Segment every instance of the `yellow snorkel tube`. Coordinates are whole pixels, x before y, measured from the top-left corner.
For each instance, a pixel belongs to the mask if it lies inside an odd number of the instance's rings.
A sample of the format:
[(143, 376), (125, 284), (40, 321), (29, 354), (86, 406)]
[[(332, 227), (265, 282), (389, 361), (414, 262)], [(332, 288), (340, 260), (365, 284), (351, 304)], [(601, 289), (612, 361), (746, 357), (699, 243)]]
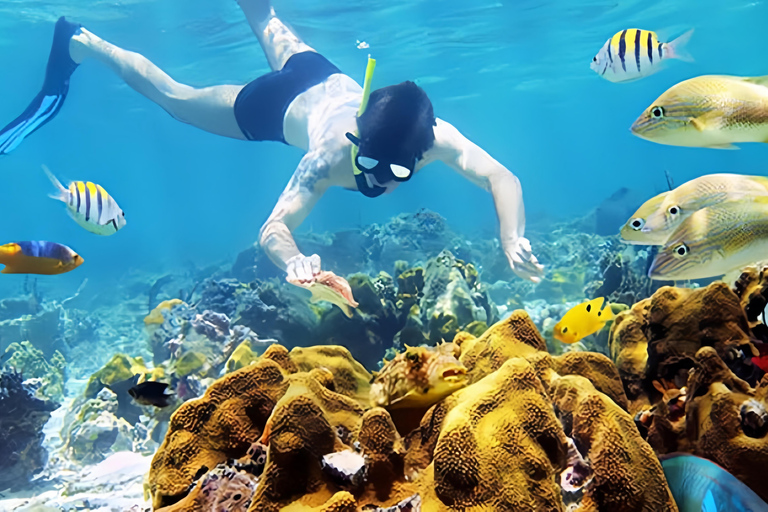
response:
[[(375, 197), (383, 193), (386, 189), (378, 187), (371, 188), (363, 175), (362, 171), (358, 167), (356, 162), (359, 149), (359, 134), (357, 129), (354, 134), (348, 133), (346, 135), (349, 140), (353, 143), (351, 150), (352, 167), (359, 190), (365, 195), (369, 197)], [(364, 80), (362, 98), (360, 106), (357, 113), (357, 117), (360, 117), (366, 110), (370, 96), (372, 79), (377, 61), (369, 55)]]

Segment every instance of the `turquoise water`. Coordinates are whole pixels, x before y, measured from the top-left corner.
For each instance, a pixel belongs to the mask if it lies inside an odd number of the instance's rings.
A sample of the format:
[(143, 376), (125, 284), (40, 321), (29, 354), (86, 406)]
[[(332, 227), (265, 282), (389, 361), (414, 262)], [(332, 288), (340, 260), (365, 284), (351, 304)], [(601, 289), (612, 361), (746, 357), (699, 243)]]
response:
[[(373, 87), (414, 79), (431, 97), (437, 116), (447, 120), (521, 178), (529, 225), (542, 218), (568, 219), (583, 215), (621, 186), (633, 188), (648, 196), (665, 188), (664, 169), (669, 171), (677, 183), (710, 172), (765, 173), (765, 148), (754, 143), (734, 152), (655, 145), (630, 134), (629, 125), (661, 92), (682, 79), (709, 73), (756, 75), (768, 73), (762, 36), (768, 14), (766, 2), (701, 0), (645, 2), (500, 1), (366, 1), (333, 3), (304, 0), (274, 1), (278, 16), (344, 71), (361, 82), (368, 52), (379, 61)], [(299, 160), (301, 151), (276, 143), (243, 142), (218, 137), (180, 123), (127, 86), (101, 64), (89, 60), (76, 71), (65, 106), (55, 120), (39, 130), (10, 155), (2, 157), (2, 240), (47, 239), (69, 244), (83, 255), (87, 263), (75, 272), (55, 278), (55, 282), (73, 288), (86, 276), (106, 283), (133, 268), (156, 268), (229, 260), (257, 239), (258, 231)], [(118, 46), (143, 53), (180, 82), (196, 86), (246, 82), (269, 70), (267, 63), (235, 1), (48, 2), (0, 1), (0, 125), (16, 117), (40, 87), (56, 17), (65, 15)], [(434, 164), (392, 194), (372, 200), (346, 190), (329, 190), (300, 229), (322, 231), (383, 222), (400, 212), (426, 207), (443, 214), (454, 228), (496, 236), (497, 223), (491, 195), (467, 183), (443, 164)], [(696, 63), (672, 62), (661, 72), (634, 83), (616, 84), (601, 80), (589, 67), (590, 60), (609, 36), (628, 26), (655, 30), (667, 41), (693, 26), (696, 30), (689, 47)], [(63, 205), (45, 197), (52, 189), (40, 167), (44, 162), (62, 179), (92, 180), (106, 187), (125, 210), (129, 225), (114, 237), (99, 237), (84, 231), (66, 216)], [(4, 275), (0, 286), (18, 285), (22, 277)], [(357, 49), (357, 40), (368, 42), (370, 49)]]

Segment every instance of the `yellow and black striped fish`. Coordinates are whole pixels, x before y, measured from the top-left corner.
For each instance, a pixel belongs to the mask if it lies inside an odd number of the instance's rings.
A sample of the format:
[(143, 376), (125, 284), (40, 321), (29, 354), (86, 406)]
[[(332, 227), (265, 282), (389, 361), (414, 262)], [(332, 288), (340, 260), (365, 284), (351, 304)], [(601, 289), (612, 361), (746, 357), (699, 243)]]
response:
[(68, 187), (64, 187), (45, 165), (42, 167), (51, 181), (58, 188), (58, 194), (50, 194), (51, 198), (64, 202), (67, 206), (67, 211), (76, 222), (90, 232), (101, 235), (111, 235), (126, 225), (125, 214), (112, 197), (108, 194), (104, 188), (91, 182), (75, 181), (70, 183)]
[(655, 32), (639, 29), (627, 29), (617, 33), (606, 42), (591, 62), (590, 67), (603, 78), (612, 82), (624, 82), (636, 80), (652, 74), (661, 69), (662, 62), (668, 59), (677, 59), (689, 62), (693, 60), (684, 48), (693, 33), (693, 28), (668, 44), (660, 42)]

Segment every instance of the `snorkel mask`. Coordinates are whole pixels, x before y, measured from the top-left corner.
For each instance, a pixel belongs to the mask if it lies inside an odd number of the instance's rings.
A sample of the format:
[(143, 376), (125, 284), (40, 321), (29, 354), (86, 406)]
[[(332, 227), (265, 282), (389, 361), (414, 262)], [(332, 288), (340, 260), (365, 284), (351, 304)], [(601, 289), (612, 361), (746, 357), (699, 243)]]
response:
[[(376, 155), (359, 155), (361, 141), (357, 130), (354, 134), (347, 132), (346, 137), (353, 143), (351, 154), (353, 171), (359, 191), (368, 197), (377, 197), (386, 191), (386, 187), (380, 187), (370, 183), (365, 174), (372, 175), (379, 184), (395, 181), (402, 182), (409, 180), (413, 174), (417, 158), (404, 158), (394, 159), (390, 157), (386, 160), (377, 158)], [(359, 118), (366, 110), (370, 96), (372, 77), (375, 69), (376, 61), (369, 56), (364, 80), (362, 101), (357, 114)]]

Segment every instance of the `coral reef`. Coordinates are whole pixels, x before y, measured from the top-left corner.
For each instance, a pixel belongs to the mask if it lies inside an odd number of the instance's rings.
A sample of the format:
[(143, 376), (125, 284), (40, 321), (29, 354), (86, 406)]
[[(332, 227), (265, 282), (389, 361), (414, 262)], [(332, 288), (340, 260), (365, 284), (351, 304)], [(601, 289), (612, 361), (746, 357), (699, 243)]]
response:
[(32, 378), (40, 380), (40, 385), (37, 395), (55, 402), (61, 402), (64, 395), (64, 389), (66, 362), (63, 356), (59, 351), (55, 351), (48, 362), (44, 356), (43, 352), (37, 349), (28, 341), (11, 344), (5, 351), (11, 355), (5, 364), (18, 370), (28, 379)]
[(65, 441), (64, 452), (69, 460), (83, 464), (99, 462), (114, 452), (132, 450), (134, 435), (132, 425), (121, 416), (118, 416), (118, 402), (117, 395), (108, 389), (102, 389), (96, 397), (87, 401), (79, 410), (76, 418), (62, 433), (62, 437)]
[(52, 411), (58, 407), (57, 403), (37, 397), (34, 389), (24, 382), (21, 374), (13, 370), (2, 370), (0, 374), (0, 454), (0, 490), (14, 488), (25, 485), (35, 472), (43, 468), (46, 458), (46, 452), (42, 445), (43, 437), (43, 427), (50, 417)]
[(768, 470), (768, 377), (752, 360), (760, 356), (761, 334), (767, 331), (757, 317), (768, 299), (768, 272), (764, 269), (749, 269), (743, 273), (732, 290), (725, 282), (716, 282), (700, 289), (660, 288), (653, 296), (638, 303), (618, 316), (610, 333), (611, 354), (621, 375), (630, 404), (629, 408), (642, 432), (656, 452), (660, 454), (683, 451), (711, 459), (738, 477), (764, 499), (768, 499), (768, 494), (761, 475)]
[[(625, 408), (628, 404), (616, 370), (604, 355), (572, 352), (555, 358), (547, 353), (545, 342), (526, 313), (520, 310), (476, 337), (462, 331), (454, 339), (461, 364), (466, 368), (469, 385), (454, 391), (426, 411), (413, 431), (398, 427), (389, 412), (364, 400), (369, 374), (341, 347), (313, 347), (289, 351), (274, 344), (258, 360), (216, 381), (200, 399), (183, 404), (172, 417), (169, 432), (153, 460), (148, 483), (155, 507), (167, 510), (203, 510), (202, 505), (238, 495), (236, 510), (278, 511), (289, 505), (315, 511), (406, 510), (416, 502), (424, 511), (479, 510), (559, 510), (580, 504), (586, 510), (676, 510), (659, 464), (650, 446), (643, 441)], [(409, 349), (400, 361), (413, 363), (430, 354)], [(267, 454), (263, 471), (251, 471), (255, 452)]]

